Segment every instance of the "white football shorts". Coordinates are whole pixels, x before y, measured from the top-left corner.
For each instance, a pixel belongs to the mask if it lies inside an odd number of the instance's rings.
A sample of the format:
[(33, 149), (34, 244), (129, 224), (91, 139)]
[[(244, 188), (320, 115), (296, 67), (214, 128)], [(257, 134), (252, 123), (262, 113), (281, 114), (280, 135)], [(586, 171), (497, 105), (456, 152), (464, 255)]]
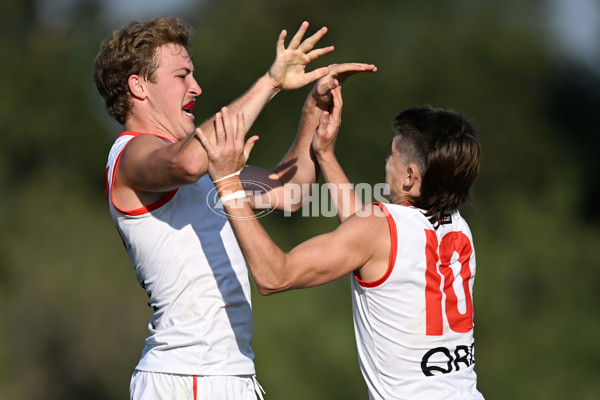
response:
[(196, 376), (160, 373), (135, 370), (132, 376), (130, 386), (130, 400), (163, 400), (167, 399), (188, 400), (263, 400), (264, 391), (254, 376)]

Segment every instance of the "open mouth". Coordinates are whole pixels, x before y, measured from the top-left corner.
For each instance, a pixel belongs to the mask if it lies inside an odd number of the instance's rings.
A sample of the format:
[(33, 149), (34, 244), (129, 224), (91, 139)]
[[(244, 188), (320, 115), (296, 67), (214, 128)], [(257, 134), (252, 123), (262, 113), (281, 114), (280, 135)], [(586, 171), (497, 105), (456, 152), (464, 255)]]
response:
[(182, 107), (182, 110), (188, 115), (193, 116), (193, 114), (192, 113), (195, 107), (195, 102), (193, 101), (191, 101)]

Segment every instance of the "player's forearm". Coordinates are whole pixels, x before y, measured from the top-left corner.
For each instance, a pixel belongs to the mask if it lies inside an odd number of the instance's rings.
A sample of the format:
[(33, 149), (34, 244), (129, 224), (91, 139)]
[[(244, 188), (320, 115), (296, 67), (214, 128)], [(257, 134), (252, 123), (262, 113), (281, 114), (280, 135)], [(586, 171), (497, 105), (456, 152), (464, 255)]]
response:
[(256, 218), (247, 198), (243, 197), (227, 201), (228, 196), (243, 190), (243, 186), (239, 180), (232, 178), (223, 183), (217, 181), (217, 188), (223, 204), (224, 210), (228, 217), (253, 279), (260, 294), (267, 295), (285, 290), (290, 287), (289, 281), (290, 277), (286, 265), (287, 256), (272, 240)]
[[(319, 174), (319, 166), (315, 159), (311, 149), (311, 145), (314, 133), (319, 123), (319, 118), (321, 111), (316, 105), (313, 99), (309, 96), (304, 105), (297, 133), (294, 141), (286, 154), (275, 168), (275, 172), (283, 185), (292, 185), (302, 191), (310, 189), (313, 183), (317, 181)], [(294, 211), (300, 208), (304, 199), (308, 198), (308, 193), (302, 193), (302, 195), (291, 197), (287, 200), (298, 200), (291, 204), (285, 204), (286, 209)]]
[(334, 208), (337, 212), (338, 219), (343, 222), (350, 216), (362, 207), (362, 202), (357, 196), (354, 189), (333, 153), (321, 154), (316, 155), (322, 173), (325, 181), (328, 185)]
[[(246, 131), (249, 131), (251, 127), (268, 102), (279, 93), (280, 89), (274, 87), (268, 77), (267, 73), (258, 79), (247, 91), (228, 105), (228, 107), (232, 115), (236, 115), (239, 111), (243, 111)], [(202, 123), (201, 127), (203, 131), (210, 135), (214, 134), (214, 116)], [(237, 123), (233, 121), (234, 125)]]
[(258, 79), (244, 94), (232, 102), (229, 106), (229, 108), (234, 116), (239, 110), (244, 112), (246, 130), (249, 130), (250, 128), (264, 108), (266, 104), (280, 92), (279, 88), (274, 87), (268, 77), (267, 73)]

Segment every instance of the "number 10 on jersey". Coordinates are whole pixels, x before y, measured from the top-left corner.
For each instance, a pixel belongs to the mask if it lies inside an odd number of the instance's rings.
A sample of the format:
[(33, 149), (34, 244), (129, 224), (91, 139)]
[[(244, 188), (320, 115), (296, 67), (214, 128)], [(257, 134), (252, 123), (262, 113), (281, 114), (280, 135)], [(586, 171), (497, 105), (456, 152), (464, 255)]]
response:
[[(425, 276), (426, 280), (425, 294), (426, 306), (426, 336), (439, 336), (443, 334), (443, 309), (442, 305), (443, 297), (442, 293), (445, 293), (445, 312), (449, 327), (453, 331), (459, 333), (467, 333), (473, 329), (473, 311), (472, 298), (469, 283), (471, 276), (471, 271), (469, 263), (473, 252), (471, 243), (468, 237), (462, 232), (451, 232), (444, 235), (439, 245), (436, 232), (432, 230), (425, 230), (427, 242), (425, 251), (427, 264)], [(454, 283), (455, 279), (461, 279), (460, 286), (466, 306), (465, 312), (461, 313), (458, 307), (458, 297), (456, 293)], [(450, 266), (451, 260), (454, 253), (458, 253), (458, 262), (461, 266), (459, 274), (455, 277), (453, 270)]]

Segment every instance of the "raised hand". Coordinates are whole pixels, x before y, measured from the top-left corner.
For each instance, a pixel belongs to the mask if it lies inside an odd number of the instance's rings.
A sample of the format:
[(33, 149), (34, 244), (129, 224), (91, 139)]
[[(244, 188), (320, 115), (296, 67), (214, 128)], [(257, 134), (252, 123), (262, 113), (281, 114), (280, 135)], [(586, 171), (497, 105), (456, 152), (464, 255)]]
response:
[(349, 77), (357, 73), (364, 72), (376, 72), (377, 68), (375, 65), (362, 63), (344, 63), (329, 65), (329, 73), (325, 76), (319, 79), (313, 88), (311, 95), (315, 100), (319, 109), (326, 110), (330, 108), (332, 100), (332, 89), (342, 85)]
[(313, 137), (312, 148), (318, 158), (322, 155), (328, 153), (333, 154), (335, 144), (341, 123), (341, 116), (343, 104), (340, 85), (329, 92), (332, 98), (332, 104), (331, 111), (327, 110), (322, 111), (320, 118), (319, 125)]
[(215, 116), (215, 134), (211, 137), (207, 136), (200, 128), (197, 128), (197, 134), (203, 146), (207, 153), (208, 161), (208, 172), (213, 182), (221, 180), (225, 177), (238, 174), (244, 166), (255, 143), (259, 136), (254, 136), (250, 138), (244, 143), (246, 130), (245, 129), (244, 115), (241, 110), (237, 115), (237, 124), (235, 127), (227, 107), (223, 107)]
[(305, 71), (307, 65), (312, 61), (334, 50), (333, 46), (326, 47), (312, 50), (316, 44), (327, 32), (327, 28), (325, 26), (308, 38), (302, 41), (302, 39), (308, 28), (309, 23), (305, 21), (301, 25), (299, 29), (290, 42), (286, 49), (284, 42), (288, 32), (284, 29), (280, 34), (277, 42), (276, 51), (276, 58), (268, 72), (269, 79), (274, 88), (282, 90), (290, 90), (302, 87), (326, 75), (330, 70), (326, 67), (319, 68), (310, 72)]

